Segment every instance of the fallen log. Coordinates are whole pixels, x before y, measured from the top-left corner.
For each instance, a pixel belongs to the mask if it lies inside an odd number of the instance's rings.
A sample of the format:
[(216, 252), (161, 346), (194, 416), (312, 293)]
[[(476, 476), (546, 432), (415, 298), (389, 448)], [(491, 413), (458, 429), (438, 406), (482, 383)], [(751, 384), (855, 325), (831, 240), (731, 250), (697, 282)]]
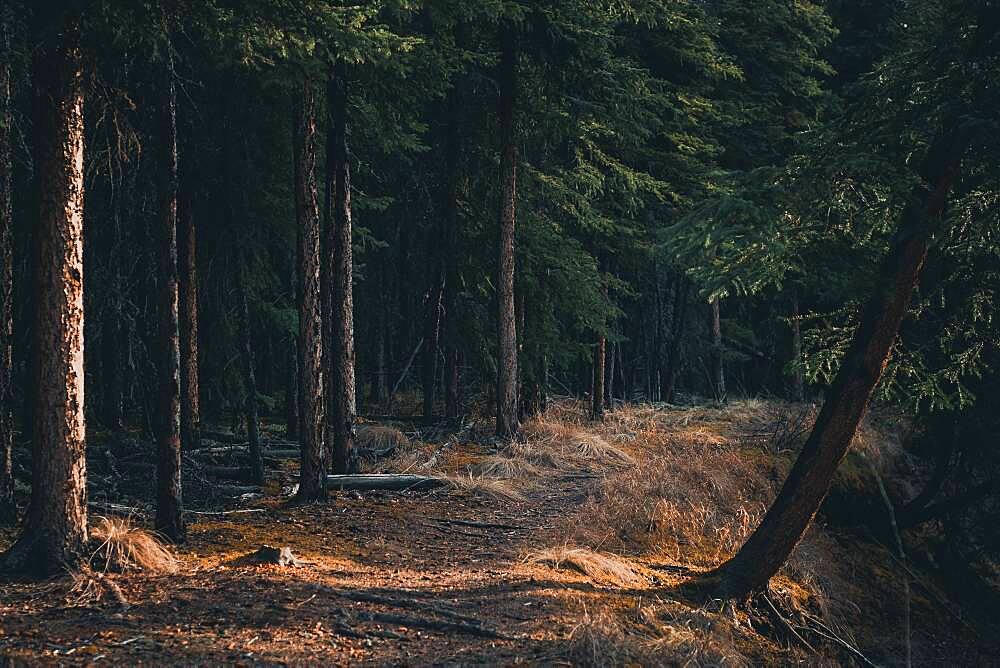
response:
[(447, 481), (436, 477), (412, 474), (339, 474), (326, 476), (326, 488), (332, 489), (365, 491), (369, 490), (398, 491), (435, 489), (447, 485)]

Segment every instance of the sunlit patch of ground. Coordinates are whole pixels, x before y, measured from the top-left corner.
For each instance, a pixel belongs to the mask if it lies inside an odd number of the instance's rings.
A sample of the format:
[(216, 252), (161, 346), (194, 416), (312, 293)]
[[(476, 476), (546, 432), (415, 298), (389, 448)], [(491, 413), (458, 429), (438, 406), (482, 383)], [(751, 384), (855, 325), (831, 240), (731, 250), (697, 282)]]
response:
[[(602, 425), (589, 424), (584, 403), (565, 401), (526, 425), (526, 440), (500, 449), (473, 431), (430, 442), (400, 428), (368, 429), (371, 448), (396, 447), (389, 458), (369, 463), (369, 470), (471, 478), (471, 483), (424, 493), (336, 493), (325, 503), (291, 507), (279, 496), (295, 466), (285, 463), (263, 498), (248, 503), (263, 512), (198, 517), (189, 527), (189, 542), (175, 550), (180, 565), (177, 574), (94, 573), (95, 582), (112, 582), (122, 596), (81, 597), (72, 579), (0, 584), (0, 656), (27, 663), (135, 663), (394, 665), (456, 664), (743, 665), (861, 661), (855, 651), (879, 663), (896, 663), (903, 652), (901, 571), (883, 547), (819, 526), (810, 533), (765, 599), (748, 606), (693, 606), (672, 593), (691, 574), (713, 566), (737, 550), (774, 494), (815, 412), (808, 407), (741, 401), (727, 407), (624, 407), (611, 412)], [(950, 615), (930, 591), (913, 584), (913, 655), (929, 663), (947, 656), (958, 663), (981, 664), (991, 646), (969, 628), (947, 622)], [(304, 566), (245, 565), (238, 559), (264, 545), (289, 546)], [(517, 490), (517, 498), (496, 493), (495, 484)], [(865, 435), (870, 446), (882, 437), (870, 426)], [(13, 537), (0, 532), (0, 548)]]

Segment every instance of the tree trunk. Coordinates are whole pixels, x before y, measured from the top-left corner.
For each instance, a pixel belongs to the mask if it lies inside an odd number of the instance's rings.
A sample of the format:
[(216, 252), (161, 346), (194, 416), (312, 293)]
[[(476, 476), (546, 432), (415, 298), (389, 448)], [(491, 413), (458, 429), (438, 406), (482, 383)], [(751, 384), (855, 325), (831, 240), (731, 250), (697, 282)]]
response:
[(178, 235), (179, 247), (178, 258), (179, 280), (180, 333), (181, 377), (181, 437), (183, 447), (187, 449), (197, 448), (200, 444), (200, 390), (198, 333), (199, 329), (197, 268), (196, 259), (196, 227), (194, 223), (193, 204), (190, 191), (186, 190), (181, 201)]
[(515, 228), (517, 151), (514, 134), (514, 115), (516, 91), (517, 52), (512, 25), (503, 25), (499, 34), (502, 52), (498, 75), (499, 84), (498, 117), (500, 129), (500, 182), (498, 312), (498, 364), (496, 432), (499, 439), (507, 441), (514, 439), (519, 434), (517, 381), (518, 375), (517, 342), (514, 289), (515, 261)]
[(800, 402), (804, 401), (804, 375), (802, 367), (802, 348), (799, 301), (797, 290), (793, 290), (791, 297), (791, 315), (790, 319), (791, 339), (790, 354), (793, 367), (791, 371), (791, 396), (794, 401)]
[(0, 561), (0, 570), (31, 569), (50, 573), (73, 567), (85, 558), (87, 527), (83, 352), (83, 202), (84, 190), (83, 57), (79, 43), (79, 26), (71, 18), (48, 32), (45, 40), (34, 48), (34, 94), (33, 117), (34, 163), (38, 187), (38, 221), (34, 236), (35, 256), (35, 342), (31, 367), (34, 410), (31, 501), (22, 534)]
[(618, 347), (618, 343), (612, 343), (609, 348), (609, 354), (606, 355), (605, 376), (605, 390), (604, 403), (606, 408), (612, 408), (615, 395), (616, 351)]
[(711, 380), (713, 393), (716, 401), (721, 404), (726, 403), (727, 399), (725, 383), (723, 360), (723, 346), (722, 341), (719, 298), (715, 297), (710, 303), (710, 328), (712, 340), (712, 345), (710, 358), (711, 362)]
[(688, 307), (690, 299), (690, 289), (683, 275), (679, 274), (674, 279), (673, 296), (674, 302), (673, 317), (671, 325), (667, 367), (662, 378), (662, 401), (670, 403), (674, 401), (677, 379), (681, 366), (682, 343), (688, 314)]
[(329, 380), (327, 400), (328, 437), (332, 446), (333, 471), (340, 474), (347, 473), (353, 468), (355, 397), (353, 314), (352, 218), (347, 114), (348, 83), (345, 62), (339, 59), (330, 66), (327, 84), (328, 112), (326, 208), (327, 253), (328, 279), (326, 284), (330, 294), (328, 340), (324, 342), (324, 350), (328, 352), (326, 369)]
[(155, 525), (158, 532), (173, 542), (182, 542), (185, 537), (182, 510), (180, 405), (180, 381), (179, 300), (177, 250), (177, 211), (178, 175), (176, 98), (172, 67), (164, 74), (167, 78), (160, 111), (160, 128), (163, 145), (159, 163), (160, 195), (159, 211), (160, 219), (156, 234), (158, 327), (157, 344), (157, 404), (155, 410), (155, 434), (157, 445), (157, 501)]
[(460, 412), (460, 352), (456, 345), (450, 345), (447, 349), (445, 375), (445, 413), (446, 417), (453, 418), (458, 416)]
[(882, 264), (875, 292), (868, 299), (861, 313), (858, 327), (811, 433), (782, 488), (760, 525), (736, 555), (693, 586), (709, 589), (714, 597), (740, 598), (766, 587), (769, 579), (780, 569), (809, 526), (829, 490), (836, 469), (848, 450), (886, 365), (926, 256), (930, 238), (939, 227), (949, 191), (958, 174), (962, 157), (969, 142), (967, 130), (957, 128), (954, 122), (934, 141), (924, 160), (920, 175), (928, 186), (918, 185), (904, 211), (889, 253)]
[(593, 378), (591, 415), (593, 420), (598, 421), (602, 421), (604, 416), (605, 375), (606, 355), (606, 338), (600, 335), (594, 350), (593, 359)]
[(423, 406), (423, 418), (430, 420), (433, 416), (439, 347), (440, 328), (442, 308), (443, 284), (443, 269), (439, 264), (427, 297), (423, 353), (422, 376)]
[(246, 285), (245, 263), (247, 259), (240, 257), (241, 270), (238, 277), (239, 321), (241, 344), (240, 353), (245, 394), (244, 403), (250, 459), (251, 482), (261, 486), (264, 482), (264, 471), (259, 432), (259, 422), (255, 362), (250, 334), (249, 309)]
[[(286, 347), (287, 360), (285, 380), (285, 400), (286, 438), (294, 441), (299, 439), (300, 421), (298, 360), (297, 343), (298, 336), (289, 334)], [(297, 283), (297, 275), (298, 271), (296, 266), (294, 277)], [(297, 299), (293, 297), (295, 304), (299, 303)]]
[[(385, 402), (388, 394), (386, 358), (387, 354), (386, 345), (387, 334), (386, 330), (388, 326), (387, 303), (388, 297), (385, 285), (383, 268), (379, 294), (380, 302), (378, 306), (375, 337), (376, 337), (375, 370), (369, 397), (369, 402), (372, 407), (382, 406)], [(372, 408), (368, 411), (375, 412)]]
[(295, 121), (295, 174), (297, 233), (298, 285), (297, 290), (299, 317), (298, 348), (300, 425), (300, 478), (298, 498), (307, 502), (325, 496), (322, 423), (323, 407), (322, 368), (322, 328), (320, 314), (320, 220), (316, 179), (317, 137), (315, 92), (308, 77), (303, 83)]
[(13, 492), (13, 464), (12, 459), (13, 437), (13, 285), (13, 224), (12, 191), (13, 185), (11, 89), (10, 28), (9, 8), (5, 7), (0, 10), (0, 526), (13, 526), (17, 519), (17, 509)]

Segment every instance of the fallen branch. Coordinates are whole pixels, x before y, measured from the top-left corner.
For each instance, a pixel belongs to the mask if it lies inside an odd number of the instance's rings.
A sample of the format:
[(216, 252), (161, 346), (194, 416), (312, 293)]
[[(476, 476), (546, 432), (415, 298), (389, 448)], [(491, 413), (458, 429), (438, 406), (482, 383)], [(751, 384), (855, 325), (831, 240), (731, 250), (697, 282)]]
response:
[(366, 491), (371, 490), (396, 491), (416, 491), (433, 489), (448, 485), (447, 481), (436, 477), (411, 474), (340, 474), (326, 476), (326, 488), (331, 489)]

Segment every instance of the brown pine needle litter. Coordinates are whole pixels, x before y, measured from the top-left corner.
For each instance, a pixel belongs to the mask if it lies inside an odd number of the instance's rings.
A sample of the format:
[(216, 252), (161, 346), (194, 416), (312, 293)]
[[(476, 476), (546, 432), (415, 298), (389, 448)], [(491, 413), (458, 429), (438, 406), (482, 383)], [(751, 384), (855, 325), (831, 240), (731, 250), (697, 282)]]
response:
[(618, 556), (600, 553), (586, 548), (563, 546), (561, 547), (549, 548), (529, 554), (525, 559), (526, 563), (543, 564), (558, 569), (569, 569), (583, 574), (597, 584), (630, 587), (646, 586), (650, 579), (641, 573), (640, 567)]
[(151, 533), (134, 525), (129, 518), (119, 518), (99, 517), (97, 525), (91, 530), (91, 535), (98, 545), (90, 559), (94, 567), (104, 572), (122, 572), (139, 571), (149, 573), (176, 573), (179, 567), (177, 558)]

